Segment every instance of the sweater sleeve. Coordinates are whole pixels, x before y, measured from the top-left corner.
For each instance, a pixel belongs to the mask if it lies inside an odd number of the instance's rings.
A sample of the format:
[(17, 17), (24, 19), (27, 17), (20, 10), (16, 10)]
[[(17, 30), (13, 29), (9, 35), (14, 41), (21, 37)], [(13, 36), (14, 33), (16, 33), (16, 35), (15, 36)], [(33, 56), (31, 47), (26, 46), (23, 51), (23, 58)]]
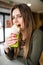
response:
[(43, 46), (42, 48), (43, 44), (42, 45), (43, 41), (42, 43), (42, 36), (43, 38), (42, 33), (40, 30), (36, 30), (38, 31), (35, 31), (32, 37), (32, 42), (31, 40), (32, 45), (32, 48), (31, 53), (28, 59), (28, 65), (38, 65), (39, 60), (42, 50)]

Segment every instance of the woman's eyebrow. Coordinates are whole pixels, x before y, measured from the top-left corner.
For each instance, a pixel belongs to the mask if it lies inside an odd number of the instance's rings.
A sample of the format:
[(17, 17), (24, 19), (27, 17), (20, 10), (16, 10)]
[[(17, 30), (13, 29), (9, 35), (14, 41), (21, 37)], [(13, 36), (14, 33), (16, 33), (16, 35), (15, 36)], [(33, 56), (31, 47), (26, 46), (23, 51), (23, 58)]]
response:
[(17, 14), (17, 16), (20, 15), (22, 14)]

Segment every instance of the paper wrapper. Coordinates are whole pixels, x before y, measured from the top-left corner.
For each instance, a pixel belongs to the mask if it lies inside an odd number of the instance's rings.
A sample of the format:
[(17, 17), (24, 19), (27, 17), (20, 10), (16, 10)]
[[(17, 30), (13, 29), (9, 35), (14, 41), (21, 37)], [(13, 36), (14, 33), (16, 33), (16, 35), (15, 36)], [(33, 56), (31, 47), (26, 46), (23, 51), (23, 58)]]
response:
[[(14, 37), (17, 37), (19, 40), (19, 28), (15, 25), (13, 25), (11, 29), (11, 34), (14, 34)], [(11, 44), (10, 47), (18, 47), (19, 46), (19, 42), (18, 41), (14, 44)]]

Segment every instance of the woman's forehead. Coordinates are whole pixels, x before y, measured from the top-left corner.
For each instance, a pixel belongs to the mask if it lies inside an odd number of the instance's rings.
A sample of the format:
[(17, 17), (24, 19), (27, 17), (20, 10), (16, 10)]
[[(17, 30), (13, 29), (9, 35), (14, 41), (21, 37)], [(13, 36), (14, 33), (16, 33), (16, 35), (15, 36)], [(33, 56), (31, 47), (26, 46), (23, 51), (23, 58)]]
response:
[(19, 8), (17, 8), (13, 10), (12, 14), (13, 16), (16, 15), (21, 14)]

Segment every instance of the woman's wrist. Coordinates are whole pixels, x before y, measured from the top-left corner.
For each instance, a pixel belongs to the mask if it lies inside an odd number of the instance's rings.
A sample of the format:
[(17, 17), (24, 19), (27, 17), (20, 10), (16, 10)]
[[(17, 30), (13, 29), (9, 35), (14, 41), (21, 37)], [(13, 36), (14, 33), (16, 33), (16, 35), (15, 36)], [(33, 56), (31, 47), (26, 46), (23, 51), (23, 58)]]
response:
[(8, 54), (8, 49), (4, 49), (5, 54)]
[(5, 54), (9, 54), (5, 51), (4, 49)]

